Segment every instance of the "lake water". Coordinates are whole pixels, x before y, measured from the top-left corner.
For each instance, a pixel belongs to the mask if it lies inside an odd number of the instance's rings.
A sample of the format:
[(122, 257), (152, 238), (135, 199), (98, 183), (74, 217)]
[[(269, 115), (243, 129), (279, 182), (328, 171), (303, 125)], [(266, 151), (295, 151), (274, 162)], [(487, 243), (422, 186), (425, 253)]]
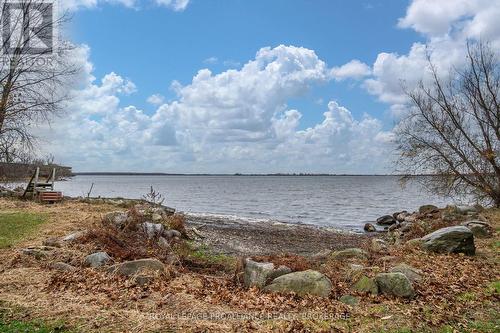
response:
[(403, 210), (414, 211), (421, 205), (429, 203), (442, 206), (453, 202), (449, 200), (428, 194), (419, 185), (414, 183), (402, 188), (397, 177), (389, 176), (307, 176), (303, 177), (273, 176), (77, 176), (67, 181), (57, 182), (56, 189), (63, 191), (66, 196), (85, 196), (93, 182), (92, 196), (136, 198), (140, 198), (149, 191), (151, 185), (166, 198), (164, 204), (186, 213), (197, 215), (218, 215), (222, 217), (264, 221), (276, 221), (309, 224), (332, 227), (339, 229), (357, 231), (361, 230), (365, 222), (373, 221), (380, 216)]

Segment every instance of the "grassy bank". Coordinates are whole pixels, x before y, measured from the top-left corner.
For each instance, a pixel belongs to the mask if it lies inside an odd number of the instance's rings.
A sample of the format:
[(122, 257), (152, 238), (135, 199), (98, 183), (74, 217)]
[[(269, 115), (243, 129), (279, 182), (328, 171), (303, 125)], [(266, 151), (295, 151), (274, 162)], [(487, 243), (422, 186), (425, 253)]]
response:
[(0, 212), (0, 249), (11, 247), (28, 236), (33, 235), (46, 220), (47, 218), (46, 214), (42, 214), (30, 213), (22, 211), (16, 212)]

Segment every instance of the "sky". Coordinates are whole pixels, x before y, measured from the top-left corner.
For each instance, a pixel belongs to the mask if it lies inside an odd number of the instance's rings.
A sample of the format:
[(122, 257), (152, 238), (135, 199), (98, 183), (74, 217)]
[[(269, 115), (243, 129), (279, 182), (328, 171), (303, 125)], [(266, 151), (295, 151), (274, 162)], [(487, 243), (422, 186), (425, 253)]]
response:
[(61, 12), (69, 12), (72, 18), (61, 35), (76, 45), (71, 58), (83, 69), (76, 80), (64, 113), (37, 129), (43, 154), (52, 153), (58, 162), (73, 167), (75, 171), (121, 171), (187, 173), (288, 173), (385, 174), (395, 172), (396, 152), (393, 129), (409, 107), (401, 85), (412, 88), (421, 80), (428, 80), (428, 56), (437, 67), (440, 74), (446, 76), (452, 66), (459, 68), (464, 65), (466, 40), (488, 40), (496, 50), (500, 49), (500, 0), (414, 0), (410, 1), (276, 0), (65, 0), (59, 3)]

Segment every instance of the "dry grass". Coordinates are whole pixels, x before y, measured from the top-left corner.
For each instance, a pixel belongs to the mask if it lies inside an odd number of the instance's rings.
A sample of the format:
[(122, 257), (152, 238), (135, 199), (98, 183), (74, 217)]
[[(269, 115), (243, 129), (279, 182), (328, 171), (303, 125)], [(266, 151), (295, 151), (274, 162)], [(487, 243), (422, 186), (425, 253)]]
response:
[[(182, 258), (182, 262), (170, 272), (169, 277), (159, 277), (150, 285), (143, 287), (136, 285), (132, 279), (108, 275), (98, 270), (82, 268), (73, 273), (62, 273), (49, 269), (49, 262), (64, 261), (79, 266), (85, 255), (98, 248), (104, 249), (120, 260), (144, 256), (162, 256), (148, 245), (137, 250), (133, 233), (125, 238), (113, 231), (96, 227), (105, 213), (117, 210), (116, 206), (67, 202), (52, 206), (0, 199), (1, 211), (44, 213), (48, 221), (40, 227), (40, 232), (24, 240), (14, 249), (0, 250), (0, 301), (4, 316), (11, 319), (27, 319), (62, 320), (69, 327), (82, 332), (143, 332), (164, 331), (199, 332), (401, 332), (409, 331), (476, 332), (495, 332), (498, 316), (499, 294), (498, 286), (499, 276), (498, 233), (493, 239), (477, 240), (478, 254), (473, 257), (454, 255), (430, 255), (419, 250), (402, 247), (391, 248), (388, 255), (395, 256), (397, 262), (404, 262), (424, 271), (424, 280), (416, 284), (417, 298), (409, 301), (380, 296), (357, 295), (360, 299), (360, 306), (350, 307), (339, 302), (338, 298), (344, 294), (354, 294), (345, 276), (346, 267), (339, 262), (330, 260), (321, 266), (300, 256), (279, 255), (256, 259), (267, 259), (278, 265), (286, 265), (295, 270), (313, 268), (321, 270), (332, 280), (334, 288), (329, 298), (301, 297), (290, 295), (266, 294), (254, 289), (246, 290), (233, 279), (233, 272), (222, 268), (225, 259), (201, 250), (193, 251), (180, 243), (172, 248)], [(84, 242), (64, 246), (49, 256), (40, 260), (21, 254), (17, 248), (40, 244), (45, 238), (58, 237), (83, 229), (94, 230)], [(365, 264), (378, 267), (382, 271), (388, 269), (379, 260), (382, 255), (371, 253)], [(500, 224), (500, 210), (486, 212), (497, 231)], [(305, 317), (309, 313), (328, 315), (330, 320), (320, 317), (311, 320)], [(282, 319), (262, 320), (279, 314)], [(366, 275), (373, 275), (375, 271), (367, 271)], [(446, 324), (454, 329), (446, 331)]]

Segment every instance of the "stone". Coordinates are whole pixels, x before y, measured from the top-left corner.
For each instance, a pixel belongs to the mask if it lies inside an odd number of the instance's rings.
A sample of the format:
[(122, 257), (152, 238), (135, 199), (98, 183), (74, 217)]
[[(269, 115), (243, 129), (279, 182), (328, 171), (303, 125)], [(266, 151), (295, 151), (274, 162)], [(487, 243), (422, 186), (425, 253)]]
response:
[(402, 212), (397, 213), (393, 216), (398, 222), (402, 222), (406, 220), (404, 219), (412, 215), (409, 212), (405, 211)]
[(464, 226), (454, 226), (440, 229), (421, 238), (422, 242), (422, 247), (425, 251), (440, 253), (463, 253), (467, 255), (474, 255), (475, 251), (474, 236), (471, 230)]
[(262, 288), (265, 286), (269, 276), (275, 271), (274, 264), (270, 263), (261, 263), (254, 261), (250, 259), (245, 259), (244, 279), (244, 283), (247, 288), (252, 287)]
[(474, 206), (460, 205), (462, 206), (455, 206), (454, 208), (455, 212), (456, 212), (463, 215), (471, 214), (475, 214), (479, 212), (478, 207)]
[(62, 246), (61, 241), (57, 238), (47, 238), (49, 239), (45, 239), (42, 243), (42, 245), (52, 247), (58, 247), (58, 248)]
[(269, 285), (264, 288), (265, 291), (274, 292), (280, 292), (285, 293), (290, 292), (294, 292), (300, 296), (308, 295), (312, 295), (324, 297), (328, 297), (332, 289), (332, 283), (326, 276), (319, 272), (312, 270), (305, 270), (307, 271), (296, 272), (280, 276), (272, 281)]
[(416, 215), (412, 214), (413, 215), (406, 216), (404, 219), (405, 222), (409, 222), (412, 223), (416, 221), (417, 221), (417, 219)]
[(369, 232), (375, 232), (376, 230), (375, 226), (374, 225), (370, 223), (366, 223), (364, 226), (364, 231)]
[(471, 230), (471, 231), (475, 237), (480, 238), (487, 238), (492, 237), (493, 231), (493, 229), (489, 223), (483, 221), (477, 220), (470, 220), (472, 221), (467, 221), (461, 224), (464, 226)]
[(142, 231), (146, 234), (148, 239), (151, 239), (156, 238), (164, 234), (165, 230), (165, 228), (162, 224), (158, 224), (147, 222), (141, 224)]
[(56, 262), (49, 265), (50, 268), (56, 270), (63, 272), (69, 272), (78, 270), (73, 266), (63, 262)]
[(362, 265), (354, 264), (350, 264), (346, 274), (346, 279), (350, 281), (356, 281), (360, 278), (364, 271), (364, 266)]
[(340, 297), (339, 301), (345, 304), (352, 306), (358, 305), (359, 303), (359, 302), (358, 298), (351, 295), (342, 295), (344, 296)]
[(376, 238), (373, 238), (371, 241), (371, 249), (373, 252), (380, 253), (384, 253), (388, 252), (388, 247), (387, 243), (384, 240)]
[(78, 240), (86, 235), (86, 231), (79, 231), (70, 234), (62, 238), (62, 241), (65, 242), (73, 242)]
[(179, 231), (172, 229), (171, 230), (167, 230), (163, 232), (163, 236), (167, 239), (170, 240), (175, 238), (179, 239), (183, 236), (182, 235)]
[(160, 236), (158, 239), (158, 246), (164, 250), (169, 250), (171, 249), (169, 241), (163, 237)]
[(107, 269), (107, 273), (117, 274), (125, 276), (130, 276), (146, 272), (155, 272), (160, 273), (164, 272), (165, 268), (163, 263), (156, 259), (138, 259), (140, 260), (129, 261), (113, 265)]
[(390, 232), (395, 231), (395, 230), (400, 228), (401, 225), (398, 223), (394, 223), (396, 224), (393, 224), (388, 227), (388, 231)]
[(119, 229), (124, 229), (127, 224), (129, 220), (128, 212), (116, 211), (115, 212), (111, 212), (105, 215), (103, 219), (104, 224), (105, 223), (110, 224)]
[(113, 261), (111, 257), (105, 252), (99, 252), (88, 255), (84, 260), (84, 266), (96, 268), (96, 267), (100, 267), (105, 265)]
[(154, 222), (159, 222), (163, 220), (163, 219), (162, 215), (155, 213), (154, 212), (151, 216), (151, 220)]
[(315, 260), (324, 260), (328, 258), (331, 255), (332, 251), (328, 249), (324, 249), (312, 255), (311, 258)]
[(413, 287), (409, 279), (402, 273), (397, 272), (395, 273), (380, 273), (376, 275), (375, 280), (378, 287), (379, 291), (385, 294), (406, 298), (412, 298), (416, 295)]
[(396, 219), (393, 216), (389, 215), (385, 215), (377, 219), (376, 222), (379, 225), (391, 225), (397, 223)]
[(404, 274), (412, 283), (415, 282), (421, 281), (423, 273), (422, 271), (404, 263), (401, 263), (394, 267), (389, 270), (389, 272), (393, 273), (397, 273), (398, 272)]
[(361, 249), (357, 248), (349, 248), (347, 249), (338, 251), (334, 251), (331, 255), (332, 258), (338, 260), (361, 259), (365, 261), (368, 257), (368, 253), (365, 251)]
[(29, 247), (21, 250), (23, 254), (35, 257), (37, 259), (41, 259), (45, 257), (52, 251), (56, 249), (55, 247), (47, 246), (36, 246), (32, 247)]
[(352, 286), (352, 290), (362, 293), (368, 293), (374, 295), (378, 295), (378, 287), (374, 279), (372, 279), (364, 275)]
[(292, 270), (288, 267), (284, 265), (282, 265), (275, 269), (274, 269), (268, 277), (268, 280), (273, 280), (278, 277), (291, 273), (292, 273)]
[(419, 207), (419, 213), (421, 214), (425, 214), (434, 213), (440, 210), (439, 209), (437, 206), (431, 205), (424, 205)]

